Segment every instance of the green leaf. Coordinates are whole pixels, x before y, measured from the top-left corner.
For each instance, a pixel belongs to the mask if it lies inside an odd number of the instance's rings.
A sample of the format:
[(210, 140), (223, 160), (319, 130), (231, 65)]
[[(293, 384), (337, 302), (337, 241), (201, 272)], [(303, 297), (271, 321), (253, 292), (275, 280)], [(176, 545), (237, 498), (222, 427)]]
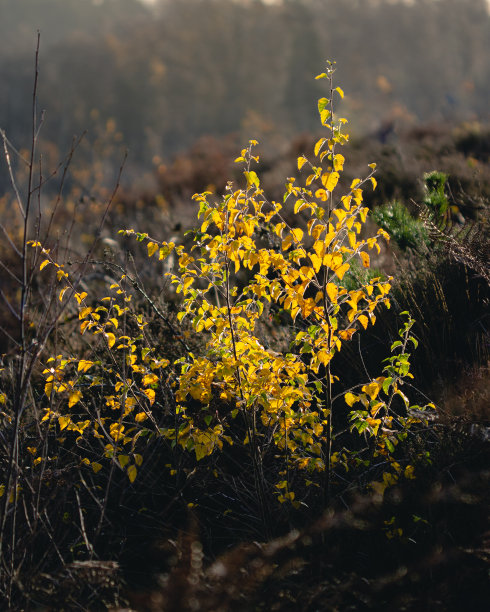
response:
[(409, 336), (408, 341), (412, 342), (413, 345), (415, 349), (418, 347), (418, 340), (412, 336)]
[(395, 447), (392, 442), (389, 438), (386, 438), (385, 443), (390, 453), (392, 453), (395, 451)]
[(393, 380), (393, 378), (392, 377), (388, 377), (383, 381), (382, 388), (385, 394), (388, 394), (389, 389)]
[(328, 105), (330, 101), (326, 98), (322, 97), (324, 98), (319, 99), (318, 102), (318, 110), (320, 114), (325, 110)]
[(244, 174), (246, 178), (247, 182), (247, 189), (251, 187), (252, 186), (254, 186), (258, 188), (260, 187), (260, 182), (256, 172), (252, 171), (245, 171)]

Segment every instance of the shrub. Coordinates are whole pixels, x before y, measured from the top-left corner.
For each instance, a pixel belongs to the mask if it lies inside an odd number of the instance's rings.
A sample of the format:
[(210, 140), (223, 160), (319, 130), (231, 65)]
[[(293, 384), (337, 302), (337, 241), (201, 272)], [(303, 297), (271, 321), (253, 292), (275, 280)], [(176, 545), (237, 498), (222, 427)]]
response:
[[(301, 506), (290, 481), (293, 473), (303, 472), (307, 484), (315, 472), (322, 475), (320, 488), (329, 499), (333, 465), (341, 461), (339, 452), (333, 453), (335, 399), (331, 387), (338, 378), (332, 372), (331, 362), (344, 343), (376, 321), (375, 311), (380, 304), (389, 307), (390, 278), (366, 276), (356, 287), (347, 289), (342, 280), (357, 260), (365, 270), (371, 265), (368, 251), (379, 248), (379, 239), (388, 237), (383, 228), (374, 237), (360, 237), (369, 210), (363, 206), (363, 189), (367, 183), (376, 188), (373, 163), (366, 178), (353, 180), (349, 191), (338, 197), (336, 189), (345, 160), (338, 149), (349, 140), (343, 128), (347, 120), (335, 118), (333, 95), (343, 96), (342, 89), (333, 87), (333, 64), (328, 64), (327, 71), (318, 77), (327, 79), (331, 97), (318, 100), (320, 119), (328, 134), (316, 142), (314, 163), (303, 155), (298, 158), (298, 167), (310, 170), (303, 187), (288, 178), (282, 203), (268, 200), (251, 165), (259, 161), (253, 150), (257, 143), (252, 140), (235, 161), (244, 165), (245, 186), (238, 190), (230, 183), (221, 201), (208, 192), (196, 195), (201, 222), (190, 251), (142, 234), (137, 239), (146, 241), (149, 256), (165, 257), (175, 249), (179, 258), (179, 274), (169, 274), (184, 299), (179, 319), (189, 318), (195, 332), (207, 338), (204, 355), (187, 354), (175, 363), (180, 368), (176, 381), (176, 424), (160, 433), (185, 450), (194, 452), (197, 462), (231, 444), (244, 445), (251, 450), (255, 487), (264, 521), (267, 525), (268, 483), (264, 475), (264, 463), (272, 457), (282, 465), (275, 487), (278, 501)], [(409, 401), (399, 388), (399, 380), (409, 374), (407, 343), (413, 340), (409, 333), (411, 319), (392, 348), (403, 346), (402, 354), (390, 358), (387, 374), (362, 385), (362, 394), (355, 396), (349, 391), (344, 399), (349, 406), (360, 400), (366, 410), (352, 411), (351, 420), (358, 432), (371, 435), (370, 457), (394, 452), (399, 430), (406, 430), (420, 418), (394, 418), (392, 399), (400, 395), (404, 404), (402, 412), (409, 414)], [(264, 345), (257, 336), (258, 323), (273, 308), (288, 314), (291, 326), (290, 350), (279, 353)], [(292, 206), (296, 225), (287, 222), (282, 212), (288, 206)], [(379, 400), (383, 391), (389, 399)]]

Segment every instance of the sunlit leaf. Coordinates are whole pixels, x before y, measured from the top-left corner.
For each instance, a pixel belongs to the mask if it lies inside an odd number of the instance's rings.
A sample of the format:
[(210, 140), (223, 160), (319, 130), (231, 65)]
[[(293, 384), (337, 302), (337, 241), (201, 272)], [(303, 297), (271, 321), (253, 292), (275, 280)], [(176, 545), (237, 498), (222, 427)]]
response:
[(82, 397), (82, 393), (80, 390), (76, 390), (69, 394), (69, 399), (68, 404), (69, 408), (73, 407)]
[(155, 252), (159, 249), (159, 245), (154, 242), (148, 242), (147, 246), (148, 256), (148, 257), (152, 257)]
[(88, 371), (94, 364), (94, 362), (87, 360), (81, 359), (78, 363), (77, 371), (82, 373)]
[(322, 183), (327, 191), (333, 191), (338, 183), (339, 177), (339, 173), (334, 171), (335, 172), (327, 173), (323, 174), (321, 178)]
[(58, 417), (58, 421), (60, 428), (60, 430), (64, 430), (70, 423), (71, 422), (71, 418), (68, 416), (60, 416)]

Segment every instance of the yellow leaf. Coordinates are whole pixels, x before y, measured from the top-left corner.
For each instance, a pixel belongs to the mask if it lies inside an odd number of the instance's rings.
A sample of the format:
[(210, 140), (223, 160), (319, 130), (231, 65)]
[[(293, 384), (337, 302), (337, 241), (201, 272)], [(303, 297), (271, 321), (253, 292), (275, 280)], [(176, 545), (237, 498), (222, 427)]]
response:
[(359, 322), (360, 322), (364, 329), (367, 329), (368, 324), (369, 320), (367, 316), (363, 315), (360, 315), (358, 318)]
[(283, 251), (287, 250), (291, 245), (293, 241), (293, 236), (290, 234), (288, 234), (284, 240), (282, 242), (281, 247)]
[(317, 356), (318, 360), (323, 364), (326, 365), (331, 361), (332, 357), (330, 353), (323, 349), (322, 348), (319, 352), (318, 350)]
[(62, 416), (58, 417), (58, 422), (61, 430), (65, 429), (71, 421), (71, 418), (66, 416)]
[(117, 456), (120, 465), (123, 468), (129, 463), (130, 459), (128, 455), (122, 454)]
[(320, 224), (318, 224), (313, 227), (310, 232), (312, 237), (316, 240), (318, 240), (320, 236), (325, 230), (324, 226)]
[(334, 170), (339, 172), (343, 170), (343, 167), (345, 159), (343, 155), (337, 153), (334, 157)]
[(86, 329), (86, 328), (90, 326), (92, 322), (88, 320), (87, 320), (83, 322), (80, 327), (80, 333), (83, 335)]
[(141, 412), (135, 415), (135, 422), (143, 422), (145, 419), (146, 421), (147, 416), (145, 412)]
[(127, 469), (127, 474), (130, 481), (132, 484), (135, 480), (137, 475), (137, 469), (135, 465), (130, 465)]
[(109, 348), (113, 348), (112, 347), (115, 343), (116, 340), (114, 334), (109, 332), (105, 334), (108, 344)]
[(302, 170), (301, 169), (306, 162), (308, 161), (305, 156), (302, 156), (298, 158), (297, 162), (298, 170)]
[(339, 178), (339, 173), (334, 171), (330, 173), (324, 173), (321, 178), (322, 183), (326, 190), (330, 191), (330, 192), (334, 190), (338, 182)]
[(159, 380), (157, 375), (151, 373), (144, 376), (142, 382), (143, 385), (146, 386), (156, 383)]
[(321, 139), (317, 141), (314, 148), (314, 152), (315, 156), (318, 156), (318, 154), (323, 146), (327, 140), (327, 138), (321, 138)]
[(143, 390), (143, 392), (147, 397), (149, 400), (151, 405), (154, 403), (155, 399), (155, 391), (151, 389), (147, 389)]
[(77, 368), (78, 372), (85, 372), (91, 368), (94, 363), (94, 362), (87, 360), (83, 360), (83, 359), (79, 361), (78, 366)]
[(125, 427), (120, 423), (112, 423), (110, 426), (109, 431), (110, 429), (110, 434), (112, 437), (116, 442), (120, 440), (124, 437), (124, 432), (123, 434)]
[(134, 454), (134, 460), (137, 466), (141, 466), (143, 461), (143, 458), (141, 454)]
[(86, 318), (92, 311), (92, 307), (83, 307), (85, 308), (81, 308), (79, 312), (79, 319), (82, 320)]
[(157, 244), (153, 242), (148, 242), (147, 246), (148, 256), (148, 257), (152, 257), (152, 255), (159, 249), (158, 244)]
[(193, 283), (194, 279), (193, 277), (189, 276), (185, 278), (183, 285), (183, 293), (185, 294), (190, 285)]
[(274, 232), (277, 236), (282, 238), (282, 233), (285, 227), (285, 223), (284, 222), (280, 222), (275, 225), (273, 230)]
[(65, 287), (60, 291), (59, 296), (59, 301), (61, 302), (65, 293), (68, 291), (69, 287)]
[(79, 293), (75, 293), (75, 297), (77, 301), (77, 302), (80, 306), (80, 304), (87, 296), (87, 294), (86, 292), (83, 292)]
[(92, 462), (91, 466), (94, 473), (98, 473), (102, 468), (102, 466), (100, 463), (96, 462)]
[(338, 87), (334, 89), (336, 90), (334, 91), (337, 91), (342, 99), (344, 98), (344, 94), (343, 90), (339, 87)]
[(354, 329), (349, 329), (347, 330), (342, 330), (338, 332), (339, 337), (343, 340), (345, 340), (350, 341), (356, 330)]
[(351, 407), (353, 406), (353, 404), (359, 401), (359, 397), (349, 392), (345, 394), (344, 399), (347, 404)]
[(370, 179), (372, 184), (373, 190), (374, 191), (376, 189), (377, 183), (376, 179), (374, 177), (370, 177), (372, 178)]
[(329, 193), (324, 189), (317, 189), (315, 192), (315, 198), (316, 198), (322, 201), (327, 201), (329, 196)]
[[(362, 387), (362, 391), (369, 396), (371, 400), (374, 400), (377, 396), (379, 392), (382, 387), (382, 383), (385, 379), (381, 376), (380, 378), (373, 381), (369, 384)], [(382, 378), (381, 383), (380, 381), (381, 377)]]
[(47, 259), (40, 264), (40, 268), (38, 269), (43, 270), (48, 264), (52, 263)]
[(298, 228), (295, 228), (291, 230), (291, 233), (295, 242), (300, 242), (304, 234), (302, 230)]
[(344, 263), (343, 265), (336, 269), (334, 271), (338, 278), (341, 280), (347, 271), (349, 270), (350, 266), (348, 263)]
[(331, 302), (336, 303), (337, 299), (338, 291), (338, 286), (333, 283), (328, 283), (326, 288), (327, 292), (327, 294)]
[(78, 390), (79, 391), (74, 391), (69, 395), (69, 399), (68, 404), (69, 408), (73, 407), (82, 397), (82, 392)]
[(297, 214), (304, 207), (306, 203), (305, 200), (299, 199), (295, 202), (294, 209), (294, 213)]
[(370, 264), (370, 259), (369, 254), (363, 251), (362, 250), (359, 254), (364, 268), (369, 268)]
[(356, 247), (356, 233), (352, 231), (349, 231), (348, 233), (348, 237), (349, 243), (352, 249), (355, 249)]
[(313, 253), (309, 253), (308, 255), (312, 263), (315, 272), (319, 272), (320, 269), (322, 264), (322, 258), (317, 255)]
[(252, 186), (254, 186), (258, 188), (260, 187), (260, 182), (256, 172), (252, 171), (245, 171), (244, 174), (246, 178), (247, 182), (247, 189), (251, 187)]

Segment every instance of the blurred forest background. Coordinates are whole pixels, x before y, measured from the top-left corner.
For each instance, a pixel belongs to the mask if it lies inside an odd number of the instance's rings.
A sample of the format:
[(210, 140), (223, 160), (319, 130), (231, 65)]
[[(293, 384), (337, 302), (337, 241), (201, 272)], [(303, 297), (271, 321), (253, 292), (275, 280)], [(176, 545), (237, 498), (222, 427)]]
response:
[[(284, 152), (294, 135), (319, 129), (315, 100), (323, 94), (320, 82), (314, 80), (328, 58), (337, 62), (346, 96), (339, 111), (349, 118), (351, 134), (370, 135), (385, 141), (401, 128), (421, 122), (489, 121), (490, 111), (490, 16), (486, 0), (341, 0), (160, 0), (141, 2), (137, 0), (0, 0), (0, 126), (19, 150), (29, 145), (34, 53), (37, 29), (41, 32), (39, 107), (47, 110), (41, 134), (44, 155), (54, 164), (70, 148), (73, 137), (87, 131), (86, 146), (78, 154), (93, 163), (93, 156), (103, 159), (111, 182), (122, 155), (113, 155), (114, 146), (130, 150), (123, 181), (134, 186), (157, 176), (156, 170), (205, 135), (220, 139), (229, 133), (236, 136), (230, 156), (249, 138), (263, 139), (270, 151)], [(10, 188), (7, 172), (0, 172), (0, 196)]]

